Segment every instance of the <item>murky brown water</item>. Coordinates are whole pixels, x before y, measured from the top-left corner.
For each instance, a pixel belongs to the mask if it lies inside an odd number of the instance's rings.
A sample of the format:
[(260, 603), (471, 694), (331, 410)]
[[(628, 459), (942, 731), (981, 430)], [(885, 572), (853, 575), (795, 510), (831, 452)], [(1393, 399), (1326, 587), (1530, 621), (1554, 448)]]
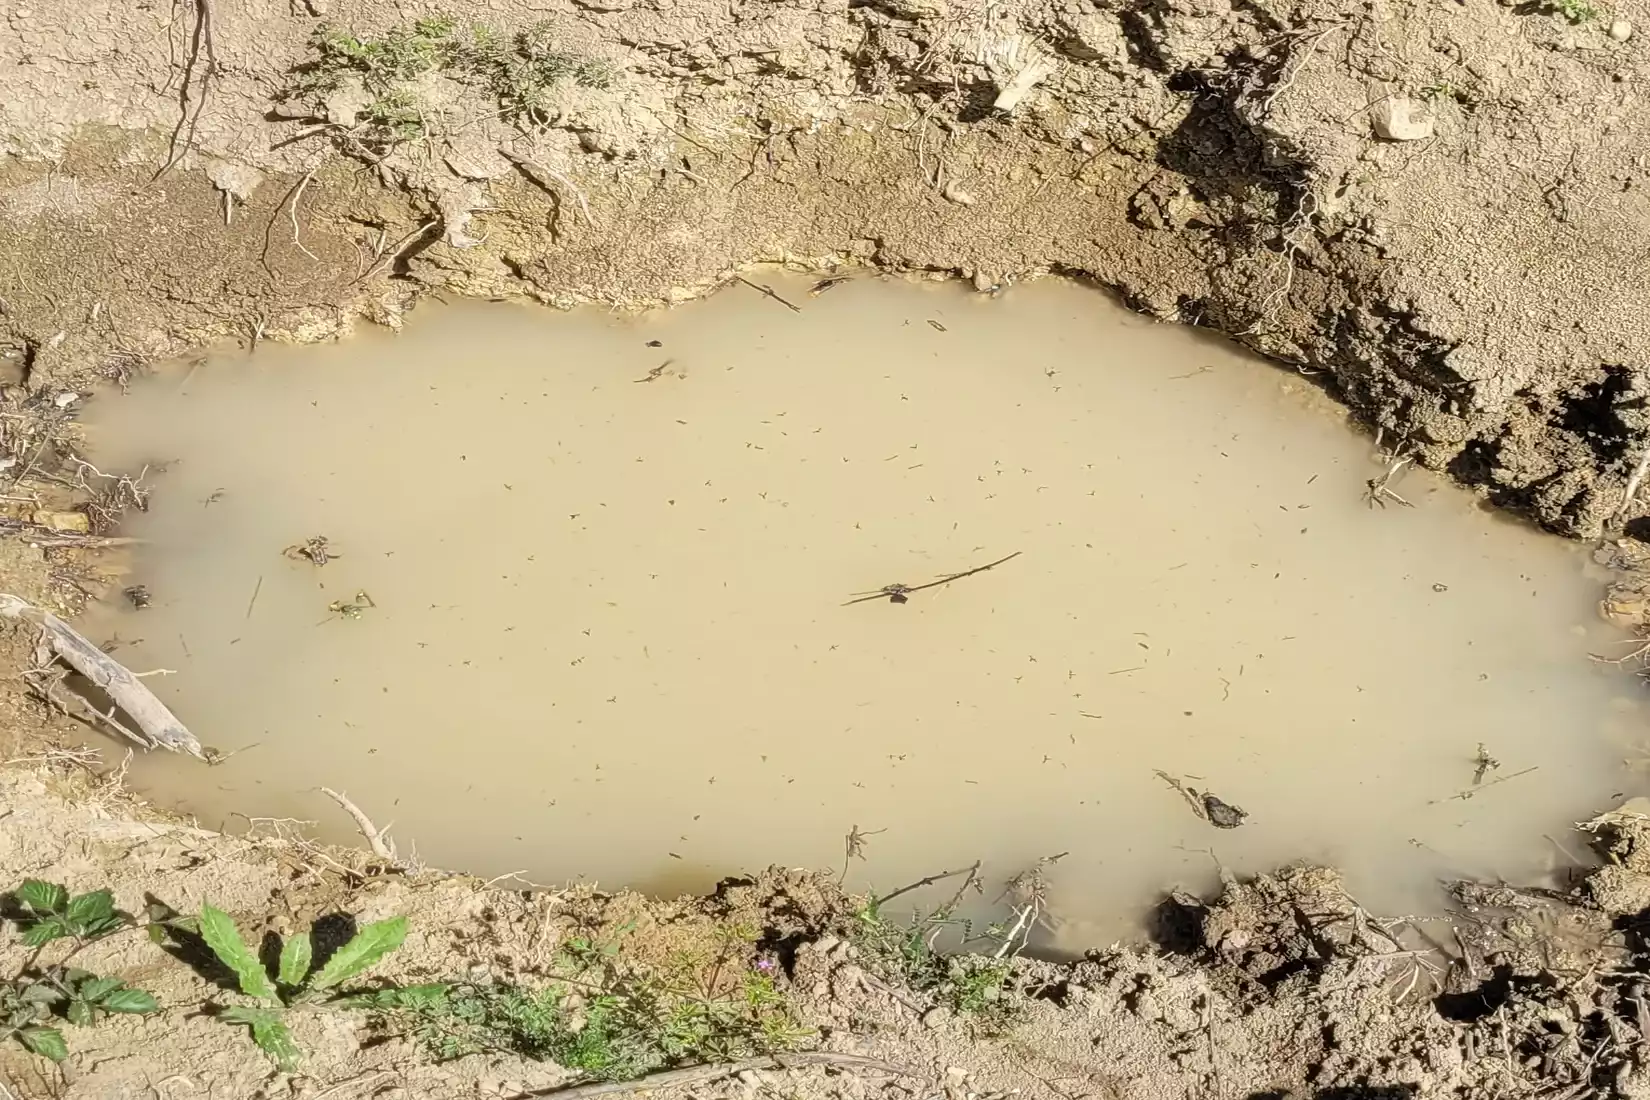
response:
[[(957, 288), (859, 281), (809, 300), (806, 280), (763, 278), (805, 308), (798, 314), (741, 286), (700, 304), (640, 319), (478, 304), (422, 310), (400, 337), (376, 332), (327, 349), (265, 349), (152, 379), (92, 410), (98, 461), (107, 469), (170, 460), (151, 514), (133, 520), (150, 610), (107, 609), (91, 621), (134, 667), (177, 670), (155, 686), (205, 741), (241, 753), (211, 770), (164, 758), (135, 763), (136, 786), (217, 826), (238, 814), (316, 819), (327, 837), (351, 839), (351, 825), (314, 787), (340, 787), (431, 863), (548, 882), (575, 876), (675, 890), (771, 862), (839, 866), (850, 827), (873, 834), (851, 877), (889, 886), (981, 857), (995, 881), (1053, 851), (1063, 946), (1113, 936), (1163, 886), (1206, 883), (1216, 860), (1239, 871), (1302, 858), (1340, 863), (1370, 903), (1392, 911), (1430, 905), (1437, 874), (1532, 876), (1560, 856), (1542, 836), (1611, 801), (1625, 744), (1641, 724), (1628, 682), (1585, 660), (1608, 641), (1580, 550), (1483, 513), (1470, 498), (1412, 471), (1395, 488), (1417, 506), (1370, 509), (1360, 491), (1382, 467), (1329, 403), (1288, 372), (1126, 313), (1086, 287), (1045, 281), (991, 301)], [(1243, 828), (1214, 830), (1154, 773), (1161, 768), (1250, 811)], [(842, 606), (850, 593), (962, 571), (1016, 552), (1000, 567), (910, 597)], [(1468, 797), (1480, 742), (1513, 777)], [(322, 569), (281, 553), (310, 535), (327, 536), (337, 557)], [(374, 605), (348, 620), (327, 609), (364, 591)]]

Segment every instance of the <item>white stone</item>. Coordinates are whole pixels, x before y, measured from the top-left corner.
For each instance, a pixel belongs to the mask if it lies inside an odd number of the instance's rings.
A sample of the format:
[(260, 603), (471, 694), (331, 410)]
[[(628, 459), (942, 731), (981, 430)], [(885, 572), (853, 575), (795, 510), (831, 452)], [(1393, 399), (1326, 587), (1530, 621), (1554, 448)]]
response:
[(1435, 120), (1426, 104), (1402, 96), (1392, 96), (1371, 107), (1372, 124), (1376, 135), (1384, 140), (1399, 141), (1413, 141), (1431, 137), (1434, 132)]
[(1630, 38), (1633, 32), (1633, 27), (1630, 21), (1623, 19), (1618, 19), (1611, 22), (1608, 29), (1609, 36), (1619, 42), (1624, 42)]

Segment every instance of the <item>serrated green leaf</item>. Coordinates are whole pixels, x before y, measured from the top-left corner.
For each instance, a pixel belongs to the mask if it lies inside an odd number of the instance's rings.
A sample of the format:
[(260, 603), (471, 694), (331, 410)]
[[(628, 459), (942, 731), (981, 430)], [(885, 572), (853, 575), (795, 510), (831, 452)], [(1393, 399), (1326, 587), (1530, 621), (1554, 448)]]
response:
[(66, 887), (41, 880), (30, 879), (24, 881), (15, 893), (17, 900), (37, 913), (47, 914), (59, 911), (68, 903), (69, 895)]
[(285, 941), (280, 956), (278, 970), (278, 979), (280, 983), (295, 988), (302, 986), (304, 979), (309, 973), (312, 960), (312, 941), (308, 932), (300, 932), (292, 935)]
[(20, 999), (28, 1003), (46, 1005), (56, 1004), (64, 999), (64, 994), (55, 986), (42, 982), (37, 982), (25, 987), (19, 994)]
[(273, 1012), (250, 1023), (255, 1043), (270, 1056), (282, 1072), (294, 1072), (302, 1058), (302, 1052), (293, 1038), (284, 1020)]
[(258, 959), (241, 938), (232, 919), (225, 913), (208, 904), (204, 904), (200, 919), (200, 934), (216, 957), (236, 975), (241, 991), (247, 995), (266, 1002), (276, 1002), (278, 999), (274, 988)]
[(65, 1040), (58, 1029), (46, 1027), (28, 1027), (18, 1033), (21, 1041), (28, 1049), (55, 1062), (60, 1062), (67, 1058), (68, 1052)]
[(121, 987), (124, 983), (118, 978), (102, 978), (90, 977), (81, 983), (76, 992), (80, 998), (90, 1003), (94, 1003), (102, 999), (111, 992)]
[(399, 916), (369, 924), (360, 929), (357, 935), (335, 953), (314, 977), (309, 988), (318, 991), (332, 988), (362, 973), (399, 947), (405, 939), (408, 924), (406, 916)]
[(114, 915), (114, 906), (112, 893), (107, 888), (75, 896), (70, 899), (64, 912), (67, 920), (73, 924), (84, 926), (92, 923), (104, 921)]
[(101, 1002), (101, 1007), (110, 1012), (140, 1014), (158, 1011), (159, 1007), (153, 995), (144, 990), (132, 988), (120, 988), (108, 994)]
[(220, 1013), (219, 1018), (227, 1022), (248, 1025), (251, 1029), (254, 1042), (272, 1058), (280, 1069), (286, 1072), (294, 1070), (302, 1057), (302, 1052), (293, 1039), (284, 1021), (283, 1010), (274, 1008), (229, 1007)]
[(125, 927), (126, 921), (122, 916), (115, 914), (84, 923), (81, 927), (81, 935), (88, 938), (98, 938)]
[(344, 1008), (381, 1009), (427, 1009), (437, 1007), (444, 1002), (451, 987), (448, 983), (429, 983), (414, 986), (394, 987), (339, 998), (327, 1003)]
[(91, 1006), (84, 1000), (77, 998), (69, 1002), (64, 1012), (65, 1018), (72, 1024), (79, 1026), (91, 1026), (94, 1021), (94, 1014)]
[(230, 1006), (225, 1008), (218, 1014), (218, 1018), (230, 1023), (251, 1024), (255, 1022), (275, 1017), (279, 1010), (270, 1008), (235, 1006)]
[(26, 946), (38, 946), (65, 937), (68, 933), (58, 917), (50, 917), (35, 923), (21, 933), (20, 940)]

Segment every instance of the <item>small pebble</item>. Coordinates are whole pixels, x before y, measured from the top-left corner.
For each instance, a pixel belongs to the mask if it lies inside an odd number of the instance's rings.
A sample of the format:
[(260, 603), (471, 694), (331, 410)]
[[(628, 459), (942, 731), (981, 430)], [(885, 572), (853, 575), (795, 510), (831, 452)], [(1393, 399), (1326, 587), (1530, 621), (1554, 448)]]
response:
[(59, 408), (66, 408), (79, 400), (79, 394), (72, 392), (64, 392), (57, 395), (53, 403)]
[(1608, 32), (1610, 37), (1619, 42), (1623, 42), (1629, 39), (1634, 31), (1630, 21), (1623, 19), (1616, 19), (1609, 25)]

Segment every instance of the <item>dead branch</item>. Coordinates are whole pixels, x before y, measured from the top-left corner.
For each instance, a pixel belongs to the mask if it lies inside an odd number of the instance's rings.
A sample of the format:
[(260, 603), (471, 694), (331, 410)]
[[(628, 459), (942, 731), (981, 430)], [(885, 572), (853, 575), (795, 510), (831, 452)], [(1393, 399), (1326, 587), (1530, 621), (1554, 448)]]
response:
[(298, 214), (303, 195), (325, 158), (321, 160), (304, 174), (294, 190), (287, 205), (287, 209), (292, 231), (293, 242), (299, 251), (316, 263), (320, 263), (320, 259), (302, 243)]
[(969, 875), (971, 879), (975, 878), (981, 867), (981, 861), (977, 861), (970, 866), (943, 872), (925, 877), (882, 896), (874, 899), (873, 905), (879, 907), (895, 898), (924, 887), (962, 875)]
[(141, 680), (57, 616), (33, 606), (15, 595), (0, 594), (0, 617), (30, 622), (40, 630), (40, 648), (65, 662), (106, 693), (137, 724), (136, 732), (114, 718), (113, 713), (103, 714), (82, 699), (85, 706), (101, 723), (148, 749), (159, 747), (204, 759), (201, 744)]
[(375, 856), (396, 863), (400, 862), (393, 843), (389, 841), (387, 835), (389, 826), (379, 829), (363, 811), (345, 795), (326, 787), (319, 787), (320, 791), (335, 801), (356, 823), (359, 831)]
[(1615, 514), (1615, 518), (1619, 520), (1625, 516), (1635, 499), (1646, 474), (1650, 472), (1650, 446), (1647, 446), (1629, 477), (1624, 490), (1622, 501)]
[(588, 1100), (592, 1097), (702, 1084), (752, 1071), (781, 1070), (817, 1065), (914, 1078), (920, 1076), (915, 1069), (869, 1057), (823, 1052), (811, 1052), (760, 1057), (738, 1062), (695, 1066), (655, 1073), (629, 1081), (606, 1082), (536, 1090), (516, 1094), (511, 1100), (526, 1100), (537, 1097), (554, 1097), (558, 1100)]
[(801, 308), (781, 296), (770, 287), (756, 283), (740, 275), (734, 275), (735, 280), (758, 291), (767, 297), (786, 307), (793, 312), (802, 312)]
[(433, 228), (440, 224), (440, 219), (428, 219), (399, 239), (387, 254), (381, 251), (374, 264), (354, 281), (358, 283), (367, 281), (396, 263), (414, 243), (420, 240)]
[(502, 148), (500, 152), (517, 166), (530, 181), (536, 184), (559, 202), (562, 197), (546, 180), (556, 183), (570, 191), (577, 201), (586, 225), (594, 225), (585, 195), (566, 174), (556, 171), (533, 159)]

